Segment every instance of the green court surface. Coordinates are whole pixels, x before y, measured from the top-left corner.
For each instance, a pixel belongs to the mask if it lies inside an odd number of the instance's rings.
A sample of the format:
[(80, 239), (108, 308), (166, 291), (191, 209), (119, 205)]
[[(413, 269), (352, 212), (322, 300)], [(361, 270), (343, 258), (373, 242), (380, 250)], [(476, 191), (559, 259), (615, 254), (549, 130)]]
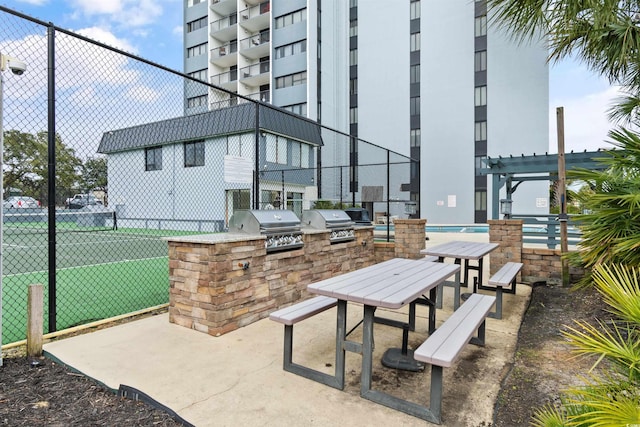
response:
[[(168, 302), (169, 294), (168, 253), (167, 244), (162, 237), (195, 233), (158, 230), (119, 229), (106, 231), (60, 232), (56, 233), (56, 329), (60, 330), (69, 327), (139, 310)], [(9, 230), (4, 234), (3, 243), (2, 330), (2, 344), (23, 340), (26, 336), (26, 314), (28, 285), (38, 283), (43, 284), (45, 297), (44, 308), (45, 334), (48, 330), (48, 238), (46, 233), (25, 233)]]

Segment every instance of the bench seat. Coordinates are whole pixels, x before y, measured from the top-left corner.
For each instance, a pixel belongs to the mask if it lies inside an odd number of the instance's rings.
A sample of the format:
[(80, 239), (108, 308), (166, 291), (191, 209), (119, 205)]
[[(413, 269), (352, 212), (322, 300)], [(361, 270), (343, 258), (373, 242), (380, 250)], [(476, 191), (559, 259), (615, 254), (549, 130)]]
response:
[(292, 325), (322, 312), (337, 305), (337, 299), (325, 296), (318, 296), (300, 302), (291, 306), (275, 311), (269, 315), (269, 319), (285, 325)]
[(316, 315), (337, 305), (337, 299), (325, 296), (317, 296), (273, 312), (269, 315), (269, 319), (284, 325), (284, 341), (283, 370), (311, 379), (338, 389), (343, 389), (344, 385), (344, 379), (342, 374), (340, 373), (343, 368), (336, 363), (334, 376), (293, 362), (293, 328), (296, 323)]
[(488, 295), (472, 294), (469, 299), (462, 304), (458, 310), (454, 311), (450, 317), (414, 351), (413, 355), (416, 360), (431, 364), (430, 406), (429, 410), (433, 417), (434, 422), (441, 423), (441, 411), (443, 392), (443, 368), (452, 366), (461, 353), (464, 346), (468, 343), (484, 346), (485, 338), (485, 326), (486, 318), (497, 297)]
[(485, 320), (497, 297), (486, 295), (474, 294), (459, 307), (434, 333), (430, 335), (424, 343), (414, 351), (414, 358), (419, 361), (444, 367), (451, 367), (456, 360), (463, 348), (470, 340), (477, 330), (478, 336), (476, 340), (472, 340), (473, 344), (484, 345), (484, 326)]
[[(500, 319), (502, 318), (502, 293), (515, 293), (516, 289), (516, 277), (523, 267), (523, 263), (515, 262), (506, 262), (489, 280), (488, 285), (483, 286), (482, 289), (496, 290), (496, 308), (495, 312), (490, 313), (489, 317)], [(475, 292), (478, 289), (474, 289)]]

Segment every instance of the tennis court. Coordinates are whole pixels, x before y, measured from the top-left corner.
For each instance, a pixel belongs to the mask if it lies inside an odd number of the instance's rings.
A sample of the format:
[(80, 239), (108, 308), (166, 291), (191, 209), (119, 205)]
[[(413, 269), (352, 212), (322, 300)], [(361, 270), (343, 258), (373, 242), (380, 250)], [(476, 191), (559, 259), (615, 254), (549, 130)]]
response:
[[(174, 235), (195, 234), (195, 232), (116, 228), (113, 213), (65, 213), (56, 213), (56, 325), (58, 330), (88, 322), (134, 311), (168, 302), (169, 291), (167, 244), (161, 237)], [(26, 310), (28, 285), (38, 283), (45, 285), (45, 332), (48, 331), (48, 224), (45, 214), (7, 214), (4, 221), (3, 252), (3, 344), (26, 339)]]

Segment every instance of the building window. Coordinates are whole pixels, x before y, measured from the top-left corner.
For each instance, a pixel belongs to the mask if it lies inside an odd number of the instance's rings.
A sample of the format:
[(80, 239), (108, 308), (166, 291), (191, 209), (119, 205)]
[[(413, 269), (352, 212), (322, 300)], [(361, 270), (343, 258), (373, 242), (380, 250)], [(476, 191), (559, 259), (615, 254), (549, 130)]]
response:
[(194, 142), (190, 142), (184, 143), (184, 166), (187, 167), (204, 166), (205, 162), (205, 145), (204, 141), (196, 141)]
[(147, 171), (162, 170), (162, 147), (151, 147), (145, 149), (145, 170)]
[(287, 26), (295, 24), (306, 20), (306, 7), (305, 9), (301, 9), (279, 17), (275, 18), (275, 29), (283, 28)]
[(204, 43), (199, 45), (191, 47), (187, 49), (187, 58), (190, 58), (199, 56), (207, 53), (207, 43)]
[(421, 13), (420, 0), (412, 0), (410, 4), (410, 18), (411, 20), (415, 19), (419, 19), (421, 17)]
[(475, 88), (475, 105), (476, 107), (481, 106), (486, 106), (487, 104), (487, 86), (481, 86)]
[(358, 61), (358, 53), (357, 49), (352, 49), (351, 51), (350, 49), (349, 60), (349, 64), (350, 66), (354, 66), (357, 65)]
[(487, 17), (488, 16), (484, 15), (475, 18), (475, 37), (479, 37), (488, 35), (487, 34)]
[(484, 50), (483, 51), (479, 51), (475, 53), (475, 72), (484, 71), (487, 69), (487, 52), (488, 51)]
[(487, 192), (485, 191), (476, 191), (475, 194), (475, 210), (478, 211), (483, 211), (487, 210)]
[(420, 147), (421, 143), (421, 130), (419, 129), (412, 129), (410, 132), (410, 147)]
[(306, 84), (307, 76), (306, 70), (305, 72), (302, 72), (276, 78), (276, 89), (299, 85)]
[(187, 33), (189, 33), (199, 29), (207, 27), (208, 17), (206, 16), (187, 23)]
[(251, 190), (226, 190), (226, 219), (228, 224), (229, 218), (233, 215), (236, 210), (243, 210), (250, 209), (251, 194)]
[(350, 109), (350, 124), (357, 124), (358, 122), (358, 109), (357, 107), (353, 107), (351, 108)]
[(189, 73), (188, 74), (189, 76), (202, 81), (207, 81), (208, 70), (207, 69), (203, 69), (201, 70)]
[(418, 97), (411, 97), (410, 100), (410, 115), (414, 116), (415, 115), (419, 115), (420, 113), (420, 96), (416, 96)]
[(420, 50), (421, 34), (422, 33), (418, 32), (410, 35), (410, 51), (413, 52), (418, 51)]
[(420, 83), (420, 63), (416, 65), (410, 66), (410, 83)]
[(268, 162), (282, 164), (286, 165), (288, 157), (287, 154), (288, 140), (285, 138), (277, 135), (267, 134), (266, 137), (266, 157)]
[(299, 115), (306, 116), (307, 114), (307, 104), (305, 103), (301, 103), (299, 104), (295, 104), (281, 107), (291, 112)]
[(475, 140), (476, 142), (481, 141), (486, 141), (487, 139), (487, 123), (486, 121), (482, 121), (480, 122), (476, 122), (475, 125)]
[(188, 7), (191, 7), (204, 1), (205, 0), (188, 0)]
[(193, 108), (201, 106), (205, 106), (207, 105), (208, 97), (207, 95), (200, 95), (202, 96), (191, 97), (187, 99), (187, 107), (189, 108)]
[(278, 47), (274, 49), (274, 58), (277, 59), (306, 52), (306, 40), (302, 40), (297, 42)]
[(350, 23), (349, 36), (352, 37), (357, 36), (358, 32), (358, 29), (357, 20), (351, 20)]
[(311, 147), (307, 144), (299, 142), (293, 141), (291, 143), (291, 166), (303, 168), (309, 168), (310, 149)]
[(358, 80), (356, 79), (350, 79), (350, 95), (356, 95), (358, 92)]

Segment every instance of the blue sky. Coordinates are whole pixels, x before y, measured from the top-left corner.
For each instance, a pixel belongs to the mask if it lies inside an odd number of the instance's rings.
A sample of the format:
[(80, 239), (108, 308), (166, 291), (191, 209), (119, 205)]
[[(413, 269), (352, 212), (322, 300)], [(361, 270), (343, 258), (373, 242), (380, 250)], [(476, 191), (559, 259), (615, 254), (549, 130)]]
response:
[[(182, 0), (0, 0), (2, 5), (66, 29), (78, 32), (88, 37), (125, 50), (162, 65), (178, 70), (182, 69)], [(573, 61), (565, 61), (550, 67), (549, 119), (549, 152), (557, 152), (556, 119), (556, 107), (564, 106), (565, 124), (565, 151), (579, 151), (610, 147), (605, 141), (612, 125), (608, 121), (606, 112), (616, 95), (616, 89), (610, 86), (607, 81), (591, 73), (582, 65)]]

